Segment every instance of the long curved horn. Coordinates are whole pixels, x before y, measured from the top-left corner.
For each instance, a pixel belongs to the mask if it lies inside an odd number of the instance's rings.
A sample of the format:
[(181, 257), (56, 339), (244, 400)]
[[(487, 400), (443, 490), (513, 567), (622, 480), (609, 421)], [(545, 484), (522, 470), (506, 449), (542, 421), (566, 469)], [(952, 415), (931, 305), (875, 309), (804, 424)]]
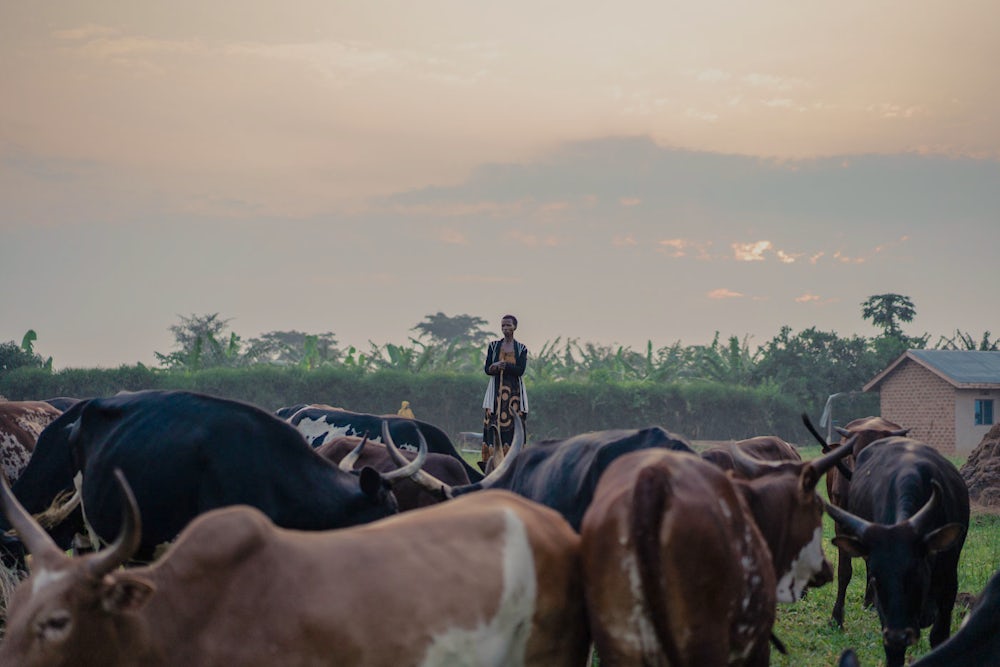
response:
[(744, 476), (751, 479), (758, 477), (764, 474), (769, 470), (773, 470), (782, 465), (782, 462), (766, 461), (750, 456), (735, 444), (729, 444), (729, 450), (734, 464), (738, 472)]
[(89, 571), (96, 577), (101, 577), (125, 562), (134, 554), (140, 545), (141, 537), (141, 520), (138, 506), (133, 493), (121, 469), (116, 468), (114, 472), (122, 501), (122, 526), (115, 542), (93, 556), (89, 564)]
[[(440, 480), (433, 475), (419, 468), (408, 476), (415, 483), (423, 487), (432, 494), (443, 500), (453, 498), (453, 487)], [(383, 422), (383, 433), (382, 438), (390, 457), (397, 466), (407, 466), (411, 463), (402, 455), (392, 439), (387, 426), (387, 422)], [(418, 438), (424, 443), (422, 434)]]
[[(806, 413), (802, 413), (802, 420), (805, 426), (820, 444), (824, 454), (831, 452), (833, 448), (822, 436), (814, 426)], [(843, 459), (838, 458), (835, 464), (842, 476), (849, 482), (852, 478), (852, 470), (844, 463)]]
[(824, 500), (824, 505), (827, 512), (837, 523), (846, 528), (849, 533), (862, 540), (864, 534), (873, 524), (855, 515)]
[(817, 430), (806, 413), (802, 413), (801, 416), (803, 423), (807, 429), (814, 437), (818, 441), (821, 446), (823, 453), (829, 452), (831, 448), (830, 444), (826, 440)]
[(28, 553), (33, 554), (39, 561), (43, 558), (50, 557), (60, 558), (65, 556), (64, 552), (60, 549), (49, 535), (24, 508), (11, 491), (6, 474), (0, 469), (0, 509), (19, 536)]
[(842, 427), (836, 426), (834, 428), (841, 436), (846, 437), (850, 437), (852, 434), (852, 432)]
[(808, 492), (813, 490), (821, 477), (833, 467), (837, 466), (841, 473), (847, 480), (851, 480), (851, 473), (841, 461), (852, 454), (855, 436), (834, 448), (829, 452), (807, 463), (802, 475), (803, 483), (803, 489)]
[[(418, 452), (416, 457), (405, 465), (395, 470), (383, 473), (382, 476), (385, 480), (390, 481), (397, 480), (403, 478), (412, 477), (421, 472), (421, 469), (427, 458), (428, 450), (426, 441), (421, 431), (417, 428), (418, 442)], [(387, 449), (396, 448), (391, 438), (388, 420), (383, 420), (382, 425), (382, 438), (386, 445)], [(401, 454), (399, 458), (403, 458)], [(398, 455), (398, 448), (396, 452)]]
[[(410, 476), (412, 480), (423, 487), (431, 493), (443, 499), (454, 498), (457, 491), (472, 488), (487, 488), (513, 466), (514, 460), (525, 444), (524, 426), (519, 416), (516, 416), (514, 427), (514, 437), (509, 451), (501, 464), (479, 482), (461, 487), (452, 487), (424, 470), (419, 470)], [(390, 456), (397, 465), (408, 463), (392, 442), (391, 437), (383, 436)]]
[(930, 497), (924, 505), (912, 516), (907, 521), (912, 527), (917, 534), (923, 535), (928, 530), (926, 525), (930, 518), (939, 501), (940, 496), (943, 494), (943, 490), (939, 482), (936, 479), (931, 481), (932, 488)]
[(352, 471), (364, 448), (368, 441), (368, 434), (366, 431), (360, 443), (345, 456), (341, 461), (339, 465), (340, 469), (348, 472)]

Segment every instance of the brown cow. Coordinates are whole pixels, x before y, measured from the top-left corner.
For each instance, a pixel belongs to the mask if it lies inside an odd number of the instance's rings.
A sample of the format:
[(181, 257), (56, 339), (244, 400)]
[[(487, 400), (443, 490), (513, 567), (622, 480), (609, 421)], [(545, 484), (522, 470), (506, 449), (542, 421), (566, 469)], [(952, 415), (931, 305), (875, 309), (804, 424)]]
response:
[(10, 483), (14, 483), (20, 475), (30, 458), (39, 435), (46, 426), (60, 416), (62, 412), (48, 403), (41, 401), (0, 401), (0, 464)]
[(691, 454), (655, 449), (625, 454), (614, 461), (603, 475), (582, 524), (581, 543), (586, 598), (591, 621), (591, 632), (603, 666), (720, 667), (727, 664), (765, 667), (769, 664), (771, 630), (775, 619), (775, 601), (792, 602), (800, 598), (808, 585), (823, 585), (833, 579), (822, 549), (822, 501), (814, 489), (820, 478), (844, 452), (833, 453), (811, 462), (762, 463), (734, 450), (734, 461), (748, 480), (731, 476), (711, 463)]
[[(325, 458), (337, 464), (348, 461), (347, 470), (359, 469), (367, 465), (382, 473), (394, 471), (397, 467), (384, 444), (367, 441), (356, 457), (349, 457), (352, 451), (356, 450), (364, 439), (353, 436), (336, 436), (318, 447), (315, 451)], [(463, 465), (449, 455), (430, 452), (420, 469), (451, 485), (466, 485), (471, 482)], [(393, 485), (393, 492), (396, 497), (400, 511), (404, 511), (441, 503), (440, 495), (430, 493), (424, 486), (418, 484), (407, 478), (399, 480)], [(400, 454), (409, 461), (416, 457), (416, 453), (401, 449)]]
[(733, 442), (726, 446), (714, 446), (700, 453), (702, 458), (713, 463), (724, 470), (738, 472), (731, 451), (732, 446), (738, 448), (746, 454), (756, 459), (767, 461), (802, 461), (801, 456), (795, 447), (777, 436), (757, 436), (750, 438)]
[[(126, 498), (122, 530), (112, 545), (98, 553), (72, 559), (59, 548), (2, 484), (0, 505), (33, 555), (30, 578), (20, 585), (10, 606), (0, 665), (151, 666), (269, 666), (363, 665), (373, 667), (432, 665), (513, 665), (569, 667), (582, 665), (589, 643), (579, 563), (579, 537), (556, 512), (508, 492), (488, 491), (362, 526), (323, 532), (302, 532), (275, 527), (260, 511), (246, 506), (230, 506), (201, 515), (188, 526), (167, 553), (151, 566), (119, 569), (139, 543), (139, 521), (134, 499)], [(123, 497), (132, 495), (119, 471)]]

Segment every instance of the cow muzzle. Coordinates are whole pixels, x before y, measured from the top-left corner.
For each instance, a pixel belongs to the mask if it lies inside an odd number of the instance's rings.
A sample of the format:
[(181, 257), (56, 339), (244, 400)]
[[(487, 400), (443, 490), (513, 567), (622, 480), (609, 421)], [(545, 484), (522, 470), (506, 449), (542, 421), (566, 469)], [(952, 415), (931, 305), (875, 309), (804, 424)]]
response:
[(919, 630), (913, 628), (897, 629), (888, 628), (883, 630), (883, 644), (887, 649), (892, 648), (901, 649), (905, 650), (907, 647), (916, 643), (919, 637)]

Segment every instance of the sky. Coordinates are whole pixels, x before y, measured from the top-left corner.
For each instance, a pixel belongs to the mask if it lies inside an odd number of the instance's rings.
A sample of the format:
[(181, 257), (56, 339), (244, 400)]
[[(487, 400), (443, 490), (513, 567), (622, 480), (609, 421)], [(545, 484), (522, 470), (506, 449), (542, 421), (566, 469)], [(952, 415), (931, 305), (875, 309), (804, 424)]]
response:
[(1000, 4), (989, 0), (759, 1), (554, 2), (254, 0), (4, 3), (0, 23), (0, 341), (20, 341), (29, 328), (38, 332), (34, 349), (60, 369), (146, 364), (175, 349), (170, 328), (184, 317), (217, 313), (245, 340), (272, 331), (333, 332), (341, 346), (408, 342), (416, 325), (433, 313), (481, 316), (498, 335), (501, 315), (518, 315), (518, 339), (536, 350), (558, 338), (632, 347), (705, 344), (717, 333), (762, 346), (784, 326), (874, 337), (880, 331), (861, 317), (861, 303), (874, 294), (897, 293), (912, 299), (917, 317), (902, 329), (910, 335), (1000, 332), (996, 305), (1000, 188)]

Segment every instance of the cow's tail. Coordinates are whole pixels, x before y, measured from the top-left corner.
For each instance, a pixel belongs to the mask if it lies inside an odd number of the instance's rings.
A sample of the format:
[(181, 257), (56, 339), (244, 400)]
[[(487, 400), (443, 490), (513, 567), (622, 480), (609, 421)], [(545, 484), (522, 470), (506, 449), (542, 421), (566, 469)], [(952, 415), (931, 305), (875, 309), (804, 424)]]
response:
[(664, 586), (666, 582), (662, 572), (660, 534), (664, 516), (669, 509), (672, 492), (669, 470), (656, 466), (642, 468), (638, 476), (633, 491), (633, 510), (631, 516), (630, 536), (635, 549), (636, 564), (640, 577), (641, 587), (661, 649), (666, 654), (668, 664), (675, 665), (682, 664), (670, 631), (670, 611)]

